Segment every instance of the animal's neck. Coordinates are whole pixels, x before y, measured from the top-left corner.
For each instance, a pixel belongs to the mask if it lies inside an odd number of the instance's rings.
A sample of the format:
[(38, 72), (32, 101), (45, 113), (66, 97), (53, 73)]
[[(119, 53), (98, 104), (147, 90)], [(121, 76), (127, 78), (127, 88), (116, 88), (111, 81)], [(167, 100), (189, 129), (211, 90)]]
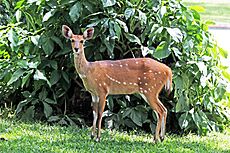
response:
[(78, 52), (74, 52), (74, 61), (76, 70), (81, 77), (86, 75), (86, 74), (88, 70), (88, 68), (89, 62), (86, 60), (84, 52), (84, 49), (82, 49)]

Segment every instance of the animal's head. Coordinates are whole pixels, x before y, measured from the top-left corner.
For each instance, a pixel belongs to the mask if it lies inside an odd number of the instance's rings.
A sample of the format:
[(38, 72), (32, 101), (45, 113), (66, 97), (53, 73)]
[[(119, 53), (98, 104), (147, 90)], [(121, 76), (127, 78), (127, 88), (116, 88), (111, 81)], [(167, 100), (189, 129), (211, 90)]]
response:
[(89, 28), (84, 31), (83, 35), (77, 35), (73, 34), (72, 30), (68, 27), (68, 26), (64, 25), (62, 27), (62, 32), (64, 37), (71, 40), (71, 44), (73, 51), (78, 52), (83, 49), (83, 45), (85, 40), (88, 40), (92, 38), (94, 33), (94, 28)]

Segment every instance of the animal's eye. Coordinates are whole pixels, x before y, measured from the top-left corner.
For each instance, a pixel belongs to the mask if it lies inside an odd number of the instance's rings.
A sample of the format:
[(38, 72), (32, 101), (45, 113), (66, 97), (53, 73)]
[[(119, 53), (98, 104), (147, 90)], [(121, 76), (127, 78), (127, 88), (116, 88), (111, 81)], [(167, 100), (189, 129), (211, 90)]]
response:
[(74, 42), (74, 39), (71, 39), (71, 42)]
[(80, 43), (84, 43), (83, 39), (82, 41), (81, 39)]

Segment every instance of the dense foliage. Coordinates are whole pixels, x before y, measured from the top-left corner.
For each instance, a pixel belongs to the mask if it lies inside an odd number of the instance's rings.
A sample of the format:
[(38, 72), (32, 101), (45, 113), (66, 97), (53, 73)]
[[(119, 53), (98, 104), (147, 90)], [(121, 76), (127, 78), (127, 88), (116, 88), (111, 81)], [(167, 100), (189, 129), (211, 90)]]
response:
[[(81, 33), (85, 28), (94, 26), (95, 30), (94, 38), (86, 43), (86, 55), (88, 60), (117, 59), (148, 56), (165, 63), (173, 69), (173, 81), (174, 85), (172, 94), (168, 97), (164, 95), (160, 98), (169, 110), (168, 121), (168, 130), (187, 131), (196, 131), (203, 134), (211, 130), (221, 130), (228, 121), (226, 114), (220, 102), (227, 101), (230, 95), (226, 91), (226, 81), (222, 76), (222, 72), (229, 82), (229, 74), (225, 71), (226, 67), (220, 66), (220, 56), (227, 57), (226, 53), (212, 43), (210, 35), (207, 30), (207, 25), (201, 22), (199, 13), (195, 9), (190, 10), (179, 1), (173, 0), (103, 0), (99, 1), (85, 0), (22, 0), (15, 2), (4, 0), (0, 8), (5, 8), (0, 18), (1, 23), (0, 30), (0, 95), (1, 115), (10, 116), (14, 111), (17, 117), (24, 120), (46, 120), (50, 122), (57, 122), (63, 125), (85, 125), (89, 121), (91, 114), (90, 104), (91, 100), (89, 93), (85, 91), (79, 78), (75, 72), (73, 64), (73, 57), (69, 42), (65, 40), (61, 34), (61, 25), (65, 24), (71, 27), (75, 33)], [(107, 103), (108, 107), (105, 113), (106, 126), (125, 129), (137, 129), (141, 127), (154, 131), (156, 117), (147, 104), (143, 102), (139, 95), (127, 96), (118, 96), (108, 97)]]

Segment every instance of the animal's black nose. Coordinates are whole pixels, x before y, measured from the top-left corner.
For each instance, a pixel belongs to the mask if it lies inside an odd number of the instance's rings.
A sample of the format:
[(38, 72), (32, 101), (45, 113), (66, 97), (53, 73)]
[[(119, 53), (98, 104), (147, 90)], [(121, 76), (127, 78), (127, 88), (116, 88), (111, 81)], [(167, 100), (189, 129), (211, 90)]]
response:
[(77, 52), (78, 52), (79, 48), (74, 48), (74, 51)]

